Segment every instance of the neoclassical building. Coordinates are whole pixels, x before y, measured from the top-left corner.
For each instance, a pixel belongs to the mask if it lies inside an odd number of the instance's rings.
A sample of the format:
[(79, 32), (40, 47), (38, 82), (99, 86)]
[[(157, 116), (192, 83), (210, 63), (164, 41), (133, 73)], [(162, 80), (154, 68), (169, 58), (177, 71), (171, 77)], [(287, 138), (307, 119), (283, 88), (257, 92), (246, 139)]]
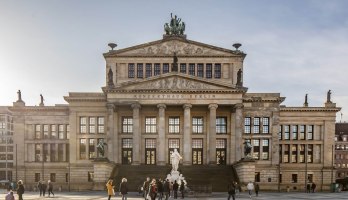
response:
[[(161, 169), (170, 166), (170, 153), (176, 148), (183, 157), (179, 169), (194, 169), (195, 173), (215, 167), (225, 166), (224, 170), (235, 171), (233, 178), (243, 183), (250, 181), (259, 182), (263, 189), (279, 190), (289, 187), (294, 190), (302, 190), (305, 184), (315, 182), (319, 189), (328, 189), (333, 177), (336, 173), (333, 167), (333, 149), (335, 134), (335, 122), (336, 112), (340, 110), (331, 100), (331, 93), (323, 107), (309, 107), (307, 103), (298, 107), (287, 107), (281, 104), (285, 98), (278, 93), (248, 93), (248, 88), (243, 85), (243, 64), (246, 54), (239, 50), (240, 44), (234, 44), (235, 49), (226, 49), (187, 39), (183, 26), (177, 18), (172, 18), (171, 23), (167, 25), (162, 39), (122, 49), (115, 50), (115, 44), (108, 44), (112, 49), (104, 54), (105, 62), (105, 84), (98, 93), (71, 92), (64, 98), (68, 104), (51, 106), (45, 106), (42, 100), (40, 106), (26, 106), (19, 92), (17, 101), (7, 108), (13, 120), (13, 143), (17, 145), (11, 175), (23, 180), (29, 188), (35, 186), (37, 181), (50, 179), (66, 190), (102, 189), (109, 177), (119, 176), (120, 170), (128, 170), (126, 176), (150, 167)], [(243, 148), (248, 141), (252, 146), (251, 154), (246, 158)], [(105, 149), (104, 156), (98, 149), (98, 144)], [(191, 175), (187, 172), (184, 176), (189, 180)]]

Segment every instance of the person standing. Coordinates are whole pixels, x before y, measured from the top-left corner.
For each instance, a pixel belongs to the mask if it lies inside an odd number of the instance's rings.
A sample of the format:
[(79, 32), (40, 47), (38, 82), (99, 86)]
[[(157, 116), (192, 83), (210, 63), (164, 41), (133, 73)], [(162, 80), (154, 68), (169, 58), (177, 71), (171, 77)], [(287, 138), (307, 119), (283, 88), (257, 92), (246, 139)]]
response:
[(108, 194), (108, 200), (112, 199), (111, 198), (111, 196), (115, 195), (113, 185), (113, 180), (111, 179), (110, 178), (106, 184), (106, 186)]
[(173, 185), (174, 199), (178, 199), (177, 198), (178, 193), (177, 195), (178, 192), (178, 188), (179, 186), (176, 180), (175, 180)]
[(5, 197), (5, 200), (15, 200), (14, 195), (12, 190), (10, 190)]
[(42, 181), (38, 181), (38, 182), (37, 186), (40, 193), (40, 198), (43, 192), (42, 187), (43, 186), (41, 182)]
[(54, 197), (53, 188), (53, 184), (49, 179), (48, 182), (48, 196), (50, 197), (51, 192)]
[(149, 186), (149, 195), (151, 198), (151, 200), (155, 200), (157, 195), (158, 190), (156, 180), (154, 179), (152, 179), (152, 181)]
[(170, 186), (169, 179), (166, 179), (166, 180), (163, 185), (163, 191), (165, 198), (165, 200), (168, 200), (170, 193)]
[(181, 193), (182, 197), (183, 200), (184, 196), (185, 185), (183, 181), (182, 180), (179, 188), (179, 189)]
[(311, 188), (311, 187), (309, 183), (308, 183), (306, 187), (306, 193), (310, 193), (311, 191), (310, 192)]
[(233, 182), (230, 182), (228, 186), (228, 193), (229, 197), (228, 195), (228, 200), (230, 200), (231, 196), (233, 200), (235, 200), (235, 190), (236, 192), (235, 185), (234, 186)]
[(128, 188), (127, 184), (127, 180), (126, 178), (122, 178), (122, 181), (120, 185), (120, 189), (119, 189), (120, 191), (121, 196), (122, 194), (122, 200), (127, 200)]
[(147, 197), (149, 190), (150, 181), (150, 177), (148, 177), (147, 177), (145, 182), (144, 180), (143, 186), (144, 196), (145, 200), (147, 199)]
[(255, 185), (255, 191), (257, 198), (258, 196), (259, 191), (260, 187), (259, 189), (259, 184), (257, 182)]
[(19, 200), (23, 200), (23, 195), (25, 191), (22, 180), (19, 180), (17, 184), (18, 184), (17, 188), (17, 192), (19, 199)]
[(247, 184), (247, 188), (249, 193), (249, 197), (251, 198), (252, 192), (254, 189), (254, 185), (251, 181)]
[(312, 193), (314, 193), (316, 188), (316, 185), (313, 181), (312, 186)]
[(160, 178), (157, 183), (158, 193), (158, 198), (159, 196), (158, 200), (162, 200), (163, 196), (163, 183), (161, 178)]

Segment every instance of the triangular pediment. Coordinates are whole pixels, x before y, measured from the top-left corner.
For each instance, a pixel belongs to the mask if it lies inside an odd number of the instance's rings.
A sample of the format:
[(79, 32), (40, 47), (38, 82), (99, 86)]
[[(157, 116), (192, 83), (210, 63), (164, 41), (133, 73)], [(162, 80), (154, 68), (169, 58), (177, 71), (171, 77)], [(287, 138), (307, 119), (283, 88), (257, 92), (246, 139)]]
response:
[(157, 77), (153, 77), (146, 80), (126, 82), (116, 87), (115, 89), (120, 90), (173, 90), (177, 91), (198, 90), (205, 90), (203, 91), (212, 90), (223, 90), (223, 91), (236, 89), (231, 85), (222, 82), (210, 80), (209, 82), (199, 78), (175, 72), (166, 74)]
[(165, 39), (143, 44), (123, 49), (111, 51), (103, 55), (107, 57), (111, 55), (111, 57), (116, 55), (119, 56), (172, 56), (175, 51), (177, 56), (245, 56), (244, 52), (227, 49), (222, 48), (198, 42), (180, 38), (175, 37), (170, 39)]

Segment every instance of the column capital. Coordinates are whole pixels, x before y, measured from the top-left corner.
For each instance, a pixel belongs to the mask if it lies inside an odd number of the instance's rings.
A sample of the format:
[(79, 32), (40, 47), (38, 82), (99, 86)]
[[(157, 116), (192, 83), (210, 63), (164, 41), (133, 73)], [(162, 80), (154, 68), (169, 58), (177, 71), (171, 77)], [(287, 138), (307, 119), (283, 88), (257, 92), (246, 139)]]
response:
[(218, 104), (214, 103), (210, 104), (209, 104), (208, 108), (211, 110), (212, 109), (217, 109), (218, 108)]
[(166, 109), (166, 105), (164, 104), (157, 104), (157, 108), (162, 109)]
[(108, 110), (112, 110), (115, 111), (116, 109), (116, 105), (113, 103), (107, 103), (106, 106)]
[(131, 105), (132, 109), (140, 109), (141, 107), (142, 106), (138, 103), (134, 103), (132, 104)]
[(188, 109), (192, 108), (192, 104), (184, 104), (183, 107), (184, 109)]
[(243, 103), (238, 103), (234, 105), (234, 108), (237, 109), (242, 109), (244, 107)]

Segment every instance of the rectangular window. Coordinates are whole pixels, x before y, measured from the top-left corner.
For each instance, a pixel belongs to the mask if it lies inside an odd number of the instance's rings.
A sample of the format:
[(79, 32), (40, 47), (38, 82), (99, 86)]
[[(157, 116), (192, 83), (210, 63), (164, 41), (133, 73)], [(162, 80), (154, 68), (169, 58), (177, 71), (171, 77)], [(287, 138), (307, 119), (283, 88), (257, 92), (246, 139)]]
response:
[(227, 132), (227, 118), (225, 117), (217, 117), (216, 120), (216, 134), (226, 134)]
[(313, 163), (313, 144), (308, 144), (307, 147), (307, 162), (309, 163)]
[(299, 151), (300, 155), (299, 159), (299, 163), (304, 163), (305, 161), (305, 145), (304, 144), (300, 144), (299, 147)]
[(255, 134), (259, 134), (260, 132), (260, 118), (259, 117), (255, 117), (253, 121), (253, 133)]
[(43, 144), (43, 157), (44, 161), (50, 161), (50, 155), (48, 151), (49, 144)]
[(66, 125), (66, 139), (70, 139), (70, 125)]
[(200, 63), (198, 64), (197, 65), (197, 76), (200, 77), (204, 77), (204, 65)]
[(94, 172), (88, 172), (88, 182), (93, 182), (94, 180)]
[(163, 74), (168, 73), (169, 73), (169, 64), (167, 63), (163, 63)]
[(293, 183), (297, 183), (297, 174), (292, 174), (292, 178), (291, 182)]
[(262, 129), (262, 133), (266, 134), (269, 133), (269, 118), (267, 117), (263, 117), (262, 120), (262, 127), (263, 125)]
[(56, 182), (56, 173), (50, 173), (50, 181), (52, 182)]
[(48, 139), (49, 137), (49, 125), (43, 125), (43, 130), (44, 128), (43, 132), (44, 130), (43, 135), (44, 133), (44, 139)]
[(58, 125), (58, 138), (61, 139), (65, 139), (64, 136), (64, 125)]
[(145, 72), (145, 77), (147, 78), (152, 76), (152, 64), (150, 63), (146, 63), (145, 69), (146, 67)]
[(122, 148), (133, 148), (132, 141), (134, 139), (128, 138), (124, 139), (122, 139)]
[(180, 118), (178, 117), (169, 117), (169, 124), (168, 122), (169, 128), (169, 133), (180, 133)]
[(282, 146), (280, 143), (279, 148), (279, 163), (283, 163), (283, 155), (282, 150)]
[(137, 66), (137, 78), (143, 78), (144, 75), (143, 70), (143, 64), (142, 63), (138, 63)]
[(263, 139), (262, 142), (262, 159), (264, 160), (268, 160), (269, 158), (269, 140), (267, 139)]
[(146, 139), (145, 142), (145, 148), (156, 148), (156, 139)]
[(181, 73), (185, 73), (186, 75), (186, 63), (181, 63), (180, 66), (180, 71)]
[(244, 133), (249, 134), (251, 133), (251, 118), (249, 117), (245, 117), (244, 124)]
[(95, 139), (89, 139), (89, 159), (91, 159), (96, 158), (95, 145)]
[(307, 128), (307, 139), (309, 140), (313, 140), (313, 125), (308, 125)]
[(192, 148), (203, 148), (203, 139), (192, 139)]
[(156, 133), (157, 131), (156, 126), (157, 128), (156, 117), (146, 117), (145, 120), (145, 133)]
[(219, 79), (221, 78), (221, 64), (215, 64), (214, 67), (214, 78)]
[(255, 182), (260, 182), (260, 172), (255, 172)]
[(133, 133), (133, 118), (131, 117), (123, 117), (122, 120), (122, 132), (125, 133)]
[(36, 182), (40, 181), (40, 177), (41, 177), (40, 173), (35, 173), (35, 182)]
[(56, 156), (57, 151), (56, 146), (56, 144), (51, 144), (50, 147), (51, 145), (50, 154), (50, 158), (51, 162), (56, 162), (57, 161)]
[(203, 117), (193, 117), (192, 120), (192, 132), (198, 134), (204, 133), (203, 132)]
[(169, 139), (168, 144), (169, 144), (169, 148), (175, 149), (179, 149), (180, 147), (180, 140), (178, 139)]
[(292, 125), (292, 138), (293, 140), (297, 140), (298, 138), (297, 139), (298, 133), (298, 126), (296, 125)]
[(282, 128), (283, 130), (282, 125), (280, 125), (279, 128), (278, 136), (278, 140), (282, 140), (283, 139), (282, 136)]
[(284, 146), (284, 155), (283, 159), (284, 163), (289, 163), (289, 158), (290, 152), (289, 148), (290, 148), (288, 144), (287, 144), (285, 145)]
[(306, 126), (304, 125), (300, 125), (300, 138), (301, 140), (305, 140), (305, 132)]
[(134, 78), (135, 76), (135, 72), (134, 63), (129, 63), (128, 66), (128, 78)]
[(96, 118), (94, 117), (90, 117), (89, 120), (89, 133), (91, 134), (95, 134), (96, 132)]
[(105, 132), (104, 124), (105, 126), (105, 121), (104, 117), (98, 117), (98, 133), (101, 134), (105, 133), (104, 130)]
[(87, 117), (80, 117), (80, 133), (87, 133)]
[(57, 139), (57, 134), (56, 125), (51, 125), (51, 138), (53, 139)]
[(160, 75), (161, 74), (160, 69), (160, 63), (155, 63), (154, 66), (154, 76)]
[(189, 75), (195, 76), (195, 64), (194, 63), (190, 63), (189, 66)]
[(58, 161), (63, 162), (64, 160), (63, 161), (64, 149), (64, 144), (58, 144)]
[(35, 125), (35, 139), (41, 139), (41, 125)]
[(261, 159), (260, 158), (260, 140), (258, 139), (254, 139), (253, 142), (253, 158), (257, 160)]
[(206, 78), (207, 78), (211, 79), (212, 77), (212, 64), (210, 63), (211, 64), (206, 64)]
[(65, 176), (65, 182), (68, 183), (69, 181), (69, 173), (66, 173)]
[(285, 125), (284, 128), (284, 138), (285, 140), (289, 140), (290, 138), (290, 125)]
[(86, 159), (86, 139), (80, 139), (80, 159)]
[(292, 164), (293, 163), (297, 163), (297, 145), (291, 145), (291, 154), (292, 152), (291, 159)]
[(35, 161), (38, 162), (42, 161), (41, 158), (41, 144), (35, 144)]
[(202, 165), (203, 163), (203, 139), (192, 139), (192, 164), (195, 165)]

